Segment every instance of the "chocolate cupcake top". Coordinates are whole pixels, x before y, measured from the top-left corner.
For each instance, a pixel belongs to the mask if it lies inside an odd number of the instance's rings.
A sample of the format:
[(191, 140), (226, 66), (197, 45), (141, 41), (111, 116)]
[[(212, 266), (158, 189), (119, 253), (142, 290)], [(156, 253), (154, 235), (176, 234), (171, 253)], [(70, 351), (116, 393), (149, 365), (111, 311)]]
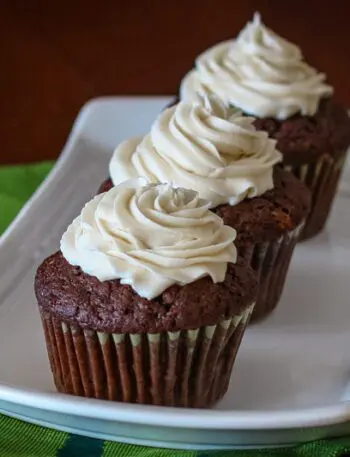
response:
[(257, 129), (266, 131), (271, 137), (277, 140), (277, 147), (283, 154), (283, 162), (287, 165), (291, 165), (296, 166), (316, 162), (321, 156), (326, 154), (335, 158), (335, 159), (342, 158), (350, 143), (350, 118), (346, 109), (339, 104), (335, 103), (333, 99), (323, 99), (320, 104), (318, 110), (314, 116), (304, 116), (297, 114), (283, 121), (272, 118), (257, 118), (254, 123)]
[(163, 184), (156, 185), (152, 184), (142, 185), (141, 179), (124, 183), (106, 193), (98, 195), (84, 207), (81, 213), (68, 228), (61, 239), (61, 251), (66, 260), (72, 265), (80, 267), (84, 273), (96, 277), (99, 281), (120, 280), (120, 284), (128, 284), (139, 296), (152, 299), (174, 284), (186, 285), (208, 275), (214, 283), (224, 281), (228, 263), (235, 263), (237, 255), (233, 242), (236, 236), (235, 230), (225, 225), (220, 217), (208, 210), (209, 203), (201, 199), (196, 192)]
[(83, 211), (68, 228), (61, 240), (61, 250), (46, 259), (38, 269), (35, 280), (35, 291), (41, 313), (56, 317), (63, 322), (91, 330), (115, 333), (149, 333), (195, 329), (204, 326), (215, 325), (225, 319), (245, 317), (251, 310), (257, 295), (257, 281), (253, 270), (241, 259), (237, 259), (236, 249), (233, 243), (236, 235), (235, 230), (225, 225), (220, 217), (208, 210), (208, 203), (199, 198), (196, 192), (173, 188), (168, 185), (141, 185), (140, 180), (124, 184), (96, 197), (84, 207)]
[(235, 241), (239, 254), (242, 249), (257, 243), (272, 241), (287, 233), (291, 233), (295, 229), (299, 230), (300, 225), (305, 219), (309, 211), (311, 202), (310, 193), (304, 184), (291, 173), (279, 167), (275, 167), (273, 176), (274, 187), (260, 196), (252, 199), (247, 199), (235, 206), (225, 205), (220, 206), (214, 210), (219, 216), (223, 218), (225, 224), (232, 226), (237, 230), (237, 238)]
[(69, 324), (103, 332), (116, 333), (151, 333), (195, 329), (203, 326), (214, 325), (226, 318), (240, 315), (248, 309), (256, 299), (257, 283), (254, 272), (240, 258), (235, 265), (229, 264), (224, 282), (214, 283), (210, 277), (206, 276), (183, 286), (174, 284), (152, 300), (139, 296), (130, 285), (122, 284), (120, 279), (100, 281), (94, 276), (84, 273), (80, 267), (70, 265), (59, 251), (46, 259), (38, 269), (35, 280), (35, 293), (42, 313), (51, 315)]
[(281, 160), (281, 155), (276, 149), (276, 141), (269, 138), (267, 132), (257, 131), (253, 124), (254, 119), (243, 115), (238, 111), (227, 107), (217, 99), (204, 96), (201, 103), (190, 103), (182, 102), (167, 109), (161, 113), (153, 125), (149, 134), (142, 138), (132, 138), (122, 143), (116, 148), (110, 163), (110, 176), (115, 186), (128, 179), (142, 176), (153, 182), (169, 182), (177, 186), (194, 189), (199, 193), (200, 197), (209, 200), (212, 208), (224, 204), (235, 205), (247, 198), (251, 198), (261, 195), (273, 187), (273, 166)]
[(262, 118), (267, 117), (283, 120), (297, 113), (311, 116), (316, 113), (321, 99), (330, 96), (333, 92), (333, 88), (325, 83), (326, 76), (308, 65), (303, 59), (303, 55), (298, 47), (279, 36), (262, 23), (259, 14), (255, 14), (253, 21), (247, 24), (235, 40), (231, 40), (220, 43), (204, 52), (196, 60), (195, 68), (186, 75), (181, 84), (180, 93), (182, 100), (196, 100), (198, 91), (214, 94), (221, 98), (224, 102), (236, 106), (246, 113)]

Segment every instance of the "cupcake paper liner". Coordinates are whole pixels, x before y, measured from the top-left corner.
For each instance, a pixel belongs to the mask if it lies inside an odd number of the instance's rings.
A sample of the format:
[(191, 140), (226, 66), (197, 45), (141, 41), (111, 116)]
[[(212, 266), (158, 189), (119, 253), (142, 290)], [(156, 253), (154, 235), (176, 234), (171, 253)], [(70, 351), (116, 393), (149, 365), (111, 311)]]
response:
[(280, 299), (283, 289), (292, 255), (296, 244), (303, 229), (305, 223), (301, 223), (298, 227), (272, 242), (258, 243), (248, 247), (241, 251), (241, 255), (246, 259), (257, 274), (258, 282), (258, 294), (256, 304), (250, 322), (254, 322), (262, 319), (268, 316), (276, 307)]
[(216, 325), (203, 327), (193, 330), (161, 333), (127, 334), (106, 333), (83, 329), (77, 326), (69, 325), (54, 317), (42, 313), (42, 319), (51, 368), (57, 390), (64, 393), (101, 399), (148, 404), (190, 407), (209, 407), (224, 395), (228, 387), (232, 368), (243, 334), (254, 308), (253, 304), (241, 314), (222, 321)]
[(285, 166), (285, 169), (292, 172), (295, 176), (305, 183), (311, 192), (312, 196), (311, 211), (306, 221), (305, 226), (300, 236), (300, 239), (307, 239), (319, 233), (324, 227), (328, 218), (336, 192), (339, 180), (346, 158), (346, 151), (339, 158), (335, 159), (328, 154), (324, 154), (315, 162), (298, 166)]

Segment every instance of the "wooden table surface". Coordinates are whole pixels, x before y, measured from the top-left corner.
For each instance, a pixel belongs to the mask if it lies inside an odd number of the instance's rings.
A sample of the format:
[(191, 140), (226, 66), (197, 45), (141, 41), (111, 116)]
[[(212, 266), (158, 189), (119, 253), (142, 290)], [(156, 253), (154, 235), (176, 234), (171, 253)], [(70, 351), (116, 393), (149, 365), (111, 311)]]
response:
[(350, 73), (350, 42), (348, 28), (350, 13), (350, 2), (345, 0), (321, 1), (308, 0), (285, 2), (281, 0), (242, 1), (206, 0), (149, 1), (145, 0), (113, 1), (0, 0), (0, 32), (1, 54), (0, 85), (0, 163), (9, 163), (34, 161), (57, 157), (65, 141), (77, 112), (86, 101), (96, 96), (126, 94), (172, 94), (176, 92), (180, 79), (192, 65), (195, 57), (199, 52), (219, 41), (235, 36), (257, 9), (261, 12), (265, 23), (283, 36), (300, 45), (309, 63), (328, 74), (329, 80), (336, 88), (336, 97), (350, 107), (349, 77)]

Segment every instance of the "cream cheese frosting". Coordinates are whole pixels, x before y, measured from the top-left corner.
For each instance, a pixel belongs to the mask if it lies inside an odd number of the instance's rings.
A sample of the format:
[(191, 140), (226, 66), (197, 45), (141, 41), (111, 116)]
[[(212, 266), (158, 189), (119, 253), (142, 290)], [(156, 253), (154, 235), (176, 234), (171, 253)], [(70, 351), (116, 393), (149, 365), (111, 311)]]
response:
[(152, 300), (173, 284), (185, 285), (207, 275), (215, 282), (224, 282), (228, 263), (236, 263), (237, 252), (233, 242), (236, 236), (235, 230), (223, 223), (222, 219), (209, 210), (209, 203), (199, 197), (197, 192), (173, 187), (168, 184), (151, 184), (141, 179), (128, 181), (96, 197), (85, 205), (81, 213), (68, 228), (61, 240), (61, 250), (63, 255), (70, 264), (79, 266), (85, 273), (95, 276), (101, 281), (119, 279), (122, 284), (128, 284), (141, 296)]
[(167, 182), (177, 186), (196, 190), (201, 197), (211, 202), (212, 209), (222, 204), (234, 205), (247, 198), (251, 198), (262, 194), (273, 187), (273, 166), (282, 159), (281, 155), (276, 149), (276, 141), (269, 138), (267, 132), (257, 131), (253, 125), (254, 119), (243, 115), (238, 110), (229, 108), (216, 98), (204, 96), (199, 103), (190, 103), (182, 102), (162, 112), (153, 125), (149, 134), (142, 138), (132, 138), (120, 144), (115, 150), (110, 163), (110, 176), (115, 186), (130, 178), (144, 177), (153, 182)]
[(282, 120), (298, 113), (311, 116), (315, 114), (322, 98), (329, 96), (333, 93), (333, 88), (325, 83), (326, 75), (318, 72), (304, 61), (301, 50), (295, 45), (279, 36), (262, 23), (260, 15), (256, 13), (252, 22), (249, 22), (236, 39), (220, 43), (204, 52), (196, 59), (195, 68), (186, 75), (181, 84), (180, 91), (180, 97), (184, 100), (198, 100), (198, 91), (214, 94), (221, 98), (224, 102), (235, 106), (247, 113), (257, 117), (271, 117)]

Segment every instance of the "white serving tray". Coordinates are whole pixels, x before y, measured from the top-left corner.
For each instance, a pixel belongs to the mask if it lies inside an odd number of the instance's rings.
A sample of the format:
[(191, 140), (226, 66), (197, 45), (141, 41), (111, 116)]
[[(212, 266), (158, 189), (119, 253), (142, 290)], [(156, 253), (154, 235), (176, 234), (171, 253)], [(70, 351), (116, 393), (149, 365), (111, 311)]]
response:
[(347, 400), (350, 380), (350, 168), (346, 168), (328, 230), (313, 240), (300, 244), (296, 249), (284, 294), (278, 309), (268, 320), (249, 329), (243, 342), (234, 370), (229, 392), (215, 410), (194, 410), (125, 404), (66, 396), (55, 392), (47, 359), (42, 332), (33, 292), (33, 274), (41, 260), (56, 249), (62, 232), (96, 190), (108, 173), (108, 161), (115, 145), (128, 136), (145, 133), (154, 118), (170, 99), (169, 97), (131, 98), (113, 98), (95, 99), (84, 107), (78, 117), (66, 146), (53, 171), (0, 240), (0, 412), (50, 427), (98, 438), (156, 446), (195, 449), (210, 449), (288, 445), (304, 441), (350, 433), (350, 405)]

